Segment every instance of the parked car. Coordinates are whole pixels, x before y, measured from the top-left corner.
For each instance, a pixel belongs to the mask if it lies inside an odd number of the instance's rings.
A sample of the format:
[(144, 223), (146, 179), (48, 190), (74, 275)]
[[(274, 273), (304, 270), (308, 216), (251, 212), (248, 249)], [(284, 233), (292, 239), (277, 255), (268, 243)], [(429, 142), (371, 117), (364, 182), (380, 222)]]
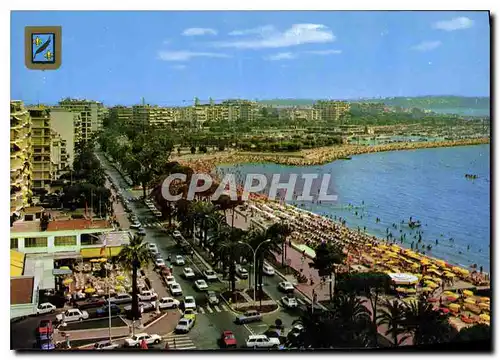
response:
[(191, 320), (196, 321), (196, 311), (193, 309), (185, 309), (183, 313), (183, 317), (189, 319), (193, 319)]
[(38, 306), (36, 312), (37, 315), (43, 314), (52, 313), (56, 310), (56, 306), (48, 302), (44, 303), (43, 303)]
[(191, 267), (187, 267), (183, 269), (183, 274), (186, 279), (190, 279), (195, 277), (195, 274)]
[(183, 306), (184, 310), (189, 309), (196, 309), (196, 305), (195, 298), (192, 296), (186, 296), (183, 301)]
[(213, 281), (218, 280), (218, 278), (216, 272), (212, 270), (205, 270), (203, 273), (204, 276), (207, 281)]
[(208, 302), (210, 305), (214, 305), (219, 304), (219, 299), (217, 295), (214, 291), (207, 291), (207, 298)]
[(159, 300), (159, 308), (162, 309), (175, 309), (179, 307), (180, 303), (180, 301), (176, 299), (169, 297), (164, 297), (160, 299)]
[(275, 271), (273, 267), (266, 263), (264, 263), (263, 268), (263, 273), (268, 276), (273, 276), (275, 273)]
[(113, 297), (112, 296), (109, 300), (110, 303), (119, 304), (124, 304), (132, 302), (132, 297), (130, 294), (124, 293), (120, 293), (122, 294), (118, 294)]
[(278, 338), (269, 338), (268, 336), (264, 335), (250, 335), (248, 339), (246, 341), (246, 346), (249, 348), (271, 348), (275, 347), (276, 349), (280, 344), (280, 342)]
[(89, 318), (89, 313), (88, 315), (87, 311), (82, 311), (78, 309), (69, 309), (64, 312), (64, 313), (56, 315), (56, 319), (59, 323), (81, 321)]
[(280, 299), (283, 305), (287, 308), (297, 308), (298, 304), (297, 300), (295, 297), (291, 296), (286, 296)]
[(289, 332), (288, 331), (287, 338), (288, 340), (293, 342), (301, 334), (304, 329), (303, 325), (299, 324), (294, 324), (296, 325), (293, 325)]
[(138, 294), (138, 299), (141, 301), (149, 301), (156, 300), (157, 296), (158, 297), (157, 293), (155, 293), (153, 289), (149, 290), (145, 290), (140, 292), (140, 294)]
[(94, 344), (94, 350), (110, 350), (119, 348), (119, 344), (110, 342), (109, 340), (104, 340), (106, 341), (101, 341)]
[(175, 328), (175, 332), (178, 333), (187, 333), (192, 329), (194, 325), (194, 321), (193, 319), (181, 318)]
[(236, 273), (239, 277), (243, 279), (247, 279), (248, 277), (248, 271), (240, 265), (237, 265), (235, 271), (236, 269)]
[(156, 310), (156, 302), (154, 301), (150, 301), (152, 302), (141, 302), (140, 301), (139, 306), (142, 307), (144, 313), (147, 313)]
[(94, 308), (96, 307), (100, 307), (106, 304), (105, 300), (101, 298), (90, 298), (83, 301), (79, 301), (76, 303), (76, 307), (81, 310), (86, 309)]
[(170, 293), (174, 296), (182, 296), (182, 289), (179, 283), (174, 283), (170, 285)]
[(148, 243), (148, 248), (150, 252), (155, 253), (155, 254), (159, 252), (156, 244), (152, 243)]
[(184, 265), (185, 265), (185, 260), (183, 256), (181, 255), (176, 255), (175, 260), (175, 264), (179, 266)]
[(139, 221), (135, 221), (137, 222), (132, 222), (134, 223), (130, 224), (130, 228), (135, 229), (139, 229), (142, 225)]
[(227, 331), (223, 331), (220, 338), (220, 344), (225, 348), (236, 348), (237, 346), (237, 341), (232, 331), (231, 331), (225, 330)]
[[(130, 316), (131, 314), (132, 308), (132, 304), (128, 304), (130, 305), (126, 305), (123, 309), (127, 316)], [(142, 304), (143, 303), (138, 303), (138, 309), (140, 314), (143, 314), (144, 312), (144, 308)]]
[(174, 233), (172, 234), (174, 238), (182, 238), (182, 235), (180, 231), (176, 230), (172, 232)]
[[(109, 314), (109, 310), (108, 305), (106, 305), (102, 307), (97, 309), (96, 312), (96, 316), (100, 317), (103, 316), (108, 316)], [(121, 309), (115, 303), (111, 303), (111, 315), (116, 315), (121, 313)]]
[(141, 236), (146, 236), (146, 234), (147, 234), (145, 229), (141, 227), (140, 227), (137, 232), (138, 235)]
[(165, 261), (161, 258), (157, 258), (155, 261), (156, 268), (157, 267), (159, 267), (166, 266)]
[(40, 321), (39, 325), (36, 330), (36, 332), (37, 336), (44, 335), (52, 335), (54, 330), (53, 327), (52, 321), (48, 319)]
[(124, 340), (124, 345), (127, 347), (139, 347), (142, 341), (144, 340), (148, 345), (152, 344), (156, 344), (160, 343), (162, 339), (160, 335), (154, 334), (150, 335), (146, 333), (141, 333), (134, 336), (133, 336)]
[(200, 291), (204, 291), (208, 289), (208, 286), (205, 280), (200, 279), (195, 281), (195, 285), (196, 289)]
[(283, 281), (278, 284), (278, 289), (283, 292), (290, 293), (292, 293), (294, 290), (294, 285), (291, 283), (287, 281)]
[(262, 315), (256, 310), (248, 310), (243, 314), (236, 317), (235, 322), (238, 324), (244, 324), (252, 322), (260, 321), (262, 319)]
[(165, 276), (165, 280), (168, 287), (169, 286), (173, 283), (176, 283), (176, 280), (174, 276), (172, 275), (169, 275)]

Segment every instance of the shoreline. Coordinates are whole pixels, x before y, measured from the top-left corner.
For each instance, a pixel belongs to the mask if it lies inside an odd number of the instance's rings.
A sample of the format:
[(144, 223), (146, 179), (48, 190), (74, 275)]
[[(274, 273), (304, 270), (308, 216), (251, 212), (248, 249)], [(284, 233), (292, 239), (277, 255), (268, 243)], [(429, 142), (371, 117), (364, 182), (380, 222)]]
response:
[(279, 165), (296, 166), (308, 166), (323, 165), (334, 161), (348, 158), (352, 156), (357, 155), (382, 152), (412, 150), (432, 148), (482, 145), (490, 143), (490, 138), (479, 138), (475, 139), (468, 139), (444, 141), (426, 142), (406, 142), (375, 145), (343, 145), (317, 148), (313, 149), (301, 150), (300, 156), (283, 153), (278, 153), (274, 155), (251, 153), (253, 154), (245, 154), (245, 152), (233, 151), (221, 153), (203, 154), (205, 155), (195, 157), (177, 156), (172, 157), (172, 160), (191, 167), (197, 172), (212, 173), (217, 166), (224, 165), (240, 165), (250, 163), (271, 163)]

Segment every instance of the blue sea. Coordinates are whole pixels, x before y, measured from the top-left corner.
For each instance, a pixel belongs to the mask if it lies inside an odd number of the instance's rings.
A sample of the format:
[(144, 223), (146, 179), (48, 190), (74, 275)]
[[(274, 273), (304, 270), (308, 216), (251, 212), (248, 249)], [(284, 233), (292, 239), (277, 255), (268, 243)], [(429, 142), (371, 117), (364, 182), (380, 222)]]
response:
[[(340, 160), (321, 166), (294, 167), (271, 164), (250, 164), (231, 166), (220, 166), (219, 171), (223, 173), (233, 171), (243, 175), (249, 173), (279, 174), (331, 173), (331, 183), (338, 200), (333, 203), (303, 202), (299, 206), (318, 214), (341, 217), (346, 220), (346, 225), (354, 229), (366, 227), (366, 233), (385, 239), (388, 229), (397, 240), (397, 244), (409, 247), (411, 242), (417, 243), (416, 230), (411, 230), (406, 224), (401, 226), (401, 221), (407, 223), (410, 217), (421, 221), (422, 243), (433, 247), (430, 251), (425, 249), (426, 254), (466, 267), (476, 264), (488, 272), (490, 267), (490, 145), (485, 145), (412, 150), (376, 153), (353, 156), (351, 160)], [(464, 174), (475, 174), (479, 177), (474, 180), (466, 179)], [(406, 233), (406, 240), (401, 244), (400, 236)], [(298, 204), (295, 200), (288, 203)], [(376, 217), (380, 218), (380, 222), (376, 222)], [(395, 222), (398, 228), (392, 227)]]

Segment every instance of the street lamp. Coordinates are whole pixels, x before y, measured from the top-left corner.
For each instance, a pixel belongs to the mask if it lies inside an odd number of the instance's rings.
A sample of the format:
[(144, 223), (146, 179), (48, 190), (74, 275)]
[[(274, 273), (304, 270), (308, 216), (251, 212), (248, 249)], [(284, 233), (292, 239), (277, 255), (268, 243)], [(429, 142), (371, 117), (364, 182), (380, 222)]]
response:
[(254, 256), (253, 259), (253, 269), (254, 277), (253, 275), (254, 280), (253, 299), (255, 303), (256, 301), (256, 287), (257, 283), (256, 272), (256, 257), (258, 250), (263, 244), (271, 242), (271, 239), (268, 239), (259, 244), (255, 250), (247, 243), (241, 242), (243, 241), (238, 241), (239, 244), (242, 244), (248, 246), (251, 250)]
[(315, 298), (316, 296), (315, 290), (318, 286), (322, 285), (321, 286), (332, 282), (332, 279), (326, 279), (328, 280), (319, 283), (315, 286), (313, 287), (312, 292), (312, 300), (311, 313), (314, 313)]

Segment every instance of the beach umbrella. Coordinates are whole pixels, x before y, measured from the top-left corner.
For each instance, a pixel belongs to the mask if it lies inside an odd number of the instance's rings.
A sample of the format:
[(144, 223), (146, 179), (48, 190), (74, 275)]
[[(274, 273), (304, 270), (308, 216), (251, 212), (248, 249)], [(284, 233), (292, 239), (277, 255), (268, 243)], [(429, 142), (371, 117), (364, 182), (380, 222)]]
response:
[(482, 302), (477, 305), (483, 310), (488, 310), (490, 309), (490, 305), (486, 303), (482, 303)]
[(58, 269), (65, 270), (69, 270), (71, 269), (67, 266), (63, 266)]
[(424, 281), (425, 280), (428, 280), (433, 281), (434, 278), (433, 277), (429, 275), (427, 275), (423, 276)]
[(450, 310), (455, 311), (459, 311), (460, 309), (460, 305), (456, 304), (449, 304), (448, 307)]
[(410, 288), (408, 289), (407, 289), (406, 293), (409, 294), (414, 294), (416, 293), (416, 289)]
[(97, 259), (91, 259), (90, 262), (95, 263), (100, 261)]
[(426, 282), (425, 280), (425, 285), (432, 288), (436, 288), (440, 286), (432, 281), (427, 280)]
[(442, 294), (442, 295), (447, 296), (455, 296), (458, 295), (450, 291), (444, 291)]
[(63, 284), (66, 285), (68, 285), (72, 283), (73, 281), (73, 279), (72, 278), (68, 278), (64, 280), (63, 279)]
[(479, 316), (480, 320), (488, 322), (490, 322), (490, 316), (486, 314), (482, 314), (480, 315)]
[(428, 287), (423, 287), (421, 290), (424, 292), (429, 292), (433, 291), (433, 288), (426, 286)]
[(456, 267), (456, 266), (452, 268), (452, 272), (453, 271), (456, 273), (461, 273), (462, 269), (460, 267)]
[(97, 260), (100, 262), (107, 262), (107, 258), (101, 258)]
[(480, 301), (483, 302), (490, 302), (490, 298), (488, 297), (480, 297)]
[(447, 296), (446, 299), (447, 301), (452, 302), (456, 301), (458, 298), (458, 296)]
[(94, 288), (90, 287), (88, 289), (87, 287), (84, 291), (84, 292), (89, 294), (91, 293), (95, 293), (96, 291)]
[(429, 298), (428, 297), (427, 302), (434, 303), (439, 301), (439, 299), (435, 298)]
[(476, 301), (474, 299), (470, 298), (466, 298), (464, 301), (464, 303), (471, 304), (471, 305), (475, 305), (476, 303)]
[(406, 293), (407, 291), (407, 289), (402, 287), (397, 287), (395, 290), (398, 292)]
[(465, 296), (472, 296), (474, 295), (472, 291), (468, 290), (464, 290), (463, 293)]
[(454, 274), (449, 272), (445, 272), (444, 275), (446, 278), (454, 278), (455, 276)]
[(444, 307), (441, 307), (439, 310), (443, 313), (445, 314), (449, 313), (449, 309)]

